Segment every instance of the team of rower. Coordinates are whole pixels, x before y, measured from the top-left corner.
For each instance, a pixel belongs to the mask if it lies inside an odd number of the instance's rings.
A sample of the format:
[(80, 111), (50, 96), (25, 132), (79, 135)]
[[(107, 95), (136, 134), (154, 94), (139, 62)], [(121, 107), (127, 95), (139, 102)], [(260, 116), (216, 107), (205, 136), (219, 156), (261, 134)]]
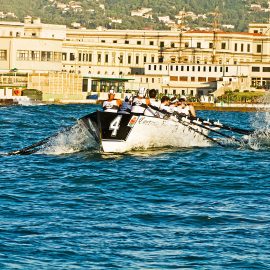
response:
[(108, 100), (103, 102), (103, 109), (105, 112), (109, 112), (125, 114), (130, 114), (152, 116), (163, 118), (174, 113), (188, 116), (197, 117), (193, 106), (186, 103), (186, 97), (182, 96), (178, 99), (174, 97), (170, 99), (168, 96), (163, 96), (160, 101), (156, 99), (157, 93), (155, 89), (149, 90), (148, 94), (149, 98), (145, 96), (146, 92), (144, 88), (140, 88), (138, 94), (134, 97), (130, 99), (127, 96), (123, 102), (119, 99), (115, 99), (115, 93), (113, 89), (109, 91), (108, 96)]

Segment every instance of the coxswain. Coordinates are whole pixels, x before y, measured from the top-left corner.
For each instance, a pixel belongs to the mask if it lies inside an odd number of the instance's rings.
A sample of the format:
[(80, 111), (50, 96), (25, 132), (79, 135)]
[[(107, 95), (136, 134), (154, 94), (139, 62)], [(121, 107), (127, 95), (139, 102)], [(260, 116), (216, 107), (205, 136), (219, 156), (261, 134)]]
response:
[(152, 89), (148, 92), (150, 104), (149, 105), (146, 109), (144, 113), (144, 115), (149, 116), (156, 116), (156, 115), (159, 110), (159, 106), (160, 108), (161, 103), (158, 99), (157, 101), (157, 91), (154, 89)]
[(186, 98), (185, 96), (181, 96), (179, 100), (178, 107), (178, 113), (181, 115), (185, 115), (191, 117), (196, 117), (196, 113), (194, 107), (186, 102)]
[(131, 103), (127, 95), (125, 98), (125, 99), (120, 108), (119, 111), (120, 114), (130, 114), (131, 112), (131, 106), (132, 108)]
[(103, 105), (102, 104), (104, 112), (108, 112), (117, 113), (119, 109), (122, 104), (121, 100), (117, 99), (115, 99), (115, 91), (112, 89), (110, 89), (108, 95), (108, 100), (104, 100)]
[(145, 98), (145, 88), (140, 88), (138, 94), (138, 95), (133, 98), (132, 103), (131, 113), (135, 114), (140, 115), (144, 114), (145, 111), (150, 104), (150, 102), (149, 98)]

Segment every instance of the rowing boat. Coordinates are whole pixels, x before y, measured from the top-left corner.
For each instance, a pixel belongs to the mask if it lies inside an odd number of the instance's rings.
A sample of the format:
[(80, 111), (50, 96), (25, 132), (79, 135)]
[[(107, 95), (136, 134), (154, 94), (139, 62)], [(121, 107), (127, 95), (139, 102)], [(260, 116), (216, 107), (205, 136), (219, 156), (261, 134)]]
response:
[(209, 131), (194, 124), (183, 121), (179, 122), (177, 118), (171, 117), (167, 119), (162, 119), (157, 117), (153, 117), (141, 115), (127, 114), (122, 114), (107, 112), (97, 111), (81, 118), (80, 120), (90, 133), (100, 145), (101, 151), (112, 153), (121, 153), (137, 149), (145, 149), (157, 147), (206, 147), (212, 144), (210, 140), (209, 140), (207, 135)]

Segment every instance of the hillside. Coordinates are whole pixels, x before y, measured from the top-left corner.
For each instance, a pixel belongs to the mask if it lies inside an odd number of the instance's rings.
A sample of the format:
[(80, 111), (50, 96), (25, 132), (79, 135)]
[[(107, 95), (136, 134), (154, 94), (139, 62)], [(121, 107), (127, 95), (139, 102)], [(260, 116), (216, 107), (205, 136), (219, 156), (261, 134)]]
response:
[[(247, 29), (248, 22), (268, 22), (270, 11), (267, 0), (221, 0), (217, 1), (201, 0), (166, 0), (168, 1), (154, 0), (84, 0), (73, 1), (67, 0), (0, 0), (0, 17), (3, 20), (16, 20), (23, 21), (23, 17), (28, 15), (41, 17), (42, 21), (46, 23), (54, 23), (77, 27), (95, 28), (99, 26), (118, 29), (169, 29), (182, 22), (187, 28), (199, 28), (197, 27), (211, 28), (215, 17), (218, 22), (219, 28), (236, 31), (242, 31)], [(185, 10), (180, 15), (179, 12)]]

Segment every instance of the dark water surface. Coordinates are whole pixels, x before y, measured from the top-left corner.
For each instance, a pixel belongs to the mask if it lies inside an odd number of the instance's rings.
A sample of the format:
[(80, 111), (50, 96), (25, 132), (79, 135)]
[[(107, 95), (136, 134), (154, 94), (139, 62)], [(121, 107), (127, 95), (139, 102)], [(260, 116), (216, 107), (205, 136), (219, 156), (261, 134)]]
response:
[[(269, 159), (270, 149), (266, 148), (254, 151), (248, 148), (242, 148), (213, 146), (208, 148), (180, 149), (161, 149), (132, 153), (124, 155), (102, 155), (93, 150), (50, 155), (46, 154), (38, 154), (27, 156), (0, 156), (0, 269), (270, 269), (270, 180)], [(96, 109), (96, 106), (34, 106), (32, 107), (0, 107), (0, 152), (2, 153), (29, 145), (75, 122), (75, 119)], [(200, 112), (201, 116), (219, 119), (229, 124), (234, 123), (239, 127), (249, 127), (254, 114), (250, 113), (234, 113)]]

